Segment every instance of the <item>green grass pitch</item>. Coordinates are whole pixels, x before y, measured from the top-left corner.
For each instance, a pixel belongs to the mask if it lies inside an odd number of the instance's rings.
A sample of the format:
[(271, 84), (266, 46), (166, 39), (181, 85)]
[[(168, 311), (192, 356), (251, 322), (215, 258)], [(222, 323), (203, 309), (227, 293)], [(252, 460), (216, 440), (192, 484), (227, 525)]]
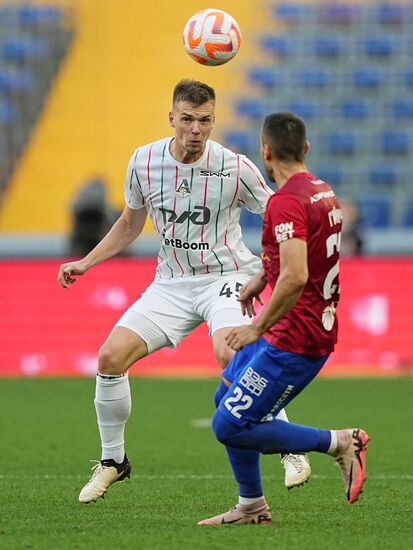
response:
[(212, 397), (217, 380), (161, 380), (132, 378), (133, 410), (126, 431), (127, 450), (133, 465), (133, 474), (130, 481), (113, 485), (104, 499), (86, 506), (77, 502), (79, 490), (89, 476), (90, 459), (99, 458), (99, 445), (93, 405), (94, 379), (0, 380), (0, 432), (1, 436), (0, 475), (0, 549), (35, 549), (231, 549), (407, 549), (413, 547), (413, 405), (413, 379), (318, 379), (289, 406), (291, 421), (329, 428), (363, 426), (372, 437), (367, 457), (367, 481), (361, 500), (353, 506), (347, 504), (339, 470), (329, 457), (312, 454), (313, 478), (305, 487), (288, 492), (283, 485), (283, 471), (277, 455), (262, 457), (265, 492), (273, 512), (272, 525), (249, 526), (197, 527), (196, 521), (226, 510), (235, 503), (237, 493), (222, 446), (215, 441), (210, 427), (197, 427), (213, 413)]

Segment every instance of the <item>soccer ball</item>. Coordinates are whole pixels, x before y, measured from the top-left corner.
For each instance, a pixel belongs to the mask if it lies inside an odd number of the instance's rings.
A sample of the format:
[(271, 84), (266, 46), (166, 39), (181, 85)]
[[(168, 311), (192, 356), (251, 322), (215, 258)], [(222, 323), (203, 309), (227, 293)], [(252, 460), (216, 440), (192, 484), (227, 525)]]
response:
[(185, 48), (188, 54), (198, 63), (210, 66), (219, 65), (223, 64), (231, 60), (238, 52), (241, 42), (241, 34), (237, 23), (232, 16), (224, 11), (217, 9), (205, 9), (192, 16), (186, 23), (183, 33), (183, 39)]

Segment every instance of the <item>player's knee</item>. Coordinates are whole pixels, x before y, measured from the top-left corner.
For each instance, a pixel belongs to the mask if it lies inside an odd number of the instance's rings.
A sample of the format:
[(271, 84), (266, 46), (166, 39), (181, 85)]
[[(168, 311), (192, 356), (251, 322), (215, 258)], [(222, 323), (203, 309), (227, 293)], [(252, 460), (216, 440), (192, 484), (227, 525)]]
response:
[(105, 344), (99, 349), (98, 360), (98, 372), (102, 374), (111, 375), (116, 375), (123, 374), (125, 369), (124, 370), (123, 365), (120, 360), (118, 355), (112, 346)]
[(229, 346), (225, 345), (224, 346), (220, 346), (216, 351), (216, 356), (219, 363), (222, 369), (223, 369), (228, 365), (232, 358), (234, 354), (234, 352)]
[(223, 416), (219, 410), (217, 410), (214, 415), (212, 422), (212, 427), (216, 437), (219, 441), (225, 445), (231, 446), (233, 439), (237, 434), (239, 430), (238, 426), (233, 423), (229, 421)]
[(214, 347), (214, 352), (217, 360), (223, 370), (228, 364), (234, 355), (235, 353), (227, 344), (225, 338), (227, 331), (226, 329), (222, 329), (214, 333), (213, 339)]

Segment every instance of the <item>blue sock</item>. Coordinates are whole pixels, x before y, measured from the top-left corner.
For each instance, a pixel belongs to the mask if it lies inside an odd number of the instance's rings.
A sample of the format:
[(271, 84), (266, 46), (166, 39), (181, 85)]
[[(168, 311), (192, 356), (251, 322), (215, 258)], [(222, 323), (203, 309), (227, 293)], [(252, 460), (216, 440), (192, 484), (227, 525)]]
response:
[[(239, 486), (239, 496), (249, 498), (256, 498), (263, 496), (263, 492), (261, 480), (260, 461), (260, 453), (256, 451), (226, 447), (227, 454), (236, 480)], [(222, 381), (215, 394), (215, 405), (217, 407), (229, 388)]]
[(315, 451), (326, 453), (330, 445), (331, 439), (330, 431), (285, 422), (281, 420), (274, 420), (245, 426), (229, 421), (218, 409), (214, 416), (212, 425), (218, 440), (231, 447), (258, 451), (265, 454), (306, 452)]
[(226, 449), (231, 466), (236, 480), (239, 486), (239, 497), (255, 498), (263, 496), (263, 492), (261, 480), (260, 463), (260, 452), (246, 449), (239, 449), (226, 446)]

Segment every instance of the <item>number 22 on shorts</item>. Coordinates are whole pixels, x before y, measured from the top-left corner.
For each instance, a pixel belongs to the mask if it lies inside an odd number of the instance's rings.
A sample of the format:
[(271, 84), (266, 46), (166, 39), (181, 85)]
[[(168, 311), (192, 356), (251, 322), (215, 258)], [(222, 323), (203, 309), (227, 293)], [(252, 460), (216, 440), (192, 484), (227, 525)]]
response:
[(241, 415), (239, 411), (247, 410), (252, 405), (253, 401), (252, 397), (244, 394), (240, 387), (234, 387), (234, 395), (230, 396), (224, 401), (224, 405), (230, 413), (238, 419), (240, 419)]

